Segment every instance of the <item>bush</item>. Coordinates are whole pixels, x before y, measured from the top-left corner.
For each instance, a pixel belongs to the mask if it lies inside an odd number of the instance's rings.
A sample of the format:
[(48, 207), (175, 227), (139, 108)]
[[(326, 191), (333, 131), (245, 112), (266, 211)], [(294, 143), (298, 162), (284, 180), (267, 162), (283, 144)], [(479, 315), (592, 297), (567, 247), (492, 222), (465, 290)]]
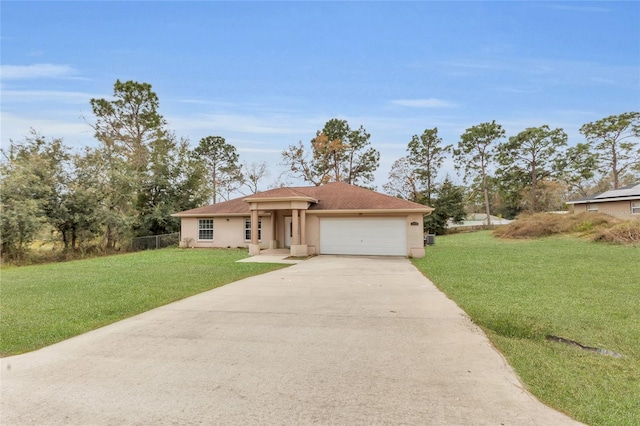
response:
[(619, 224), (628, 223), (615, 217), (600, 213), (561, 214), (547, 213), (540, 213), (529, 215), (520, 215), (517, 220), (506, 226), (499, 228), (494, 231), (494, 235), (500, 238), (510, 239), (529, 238), (536, 238), (559, 234), (578, 234), (583, 236), (587, 236), (602, 232)]
[(640, 245), (640, 220), (635, 220), (621, 223), (613, 226), (610, 228), (599, 231), (594, 238), (594, 241), (616, 243), (616, 244), (635, 245)]

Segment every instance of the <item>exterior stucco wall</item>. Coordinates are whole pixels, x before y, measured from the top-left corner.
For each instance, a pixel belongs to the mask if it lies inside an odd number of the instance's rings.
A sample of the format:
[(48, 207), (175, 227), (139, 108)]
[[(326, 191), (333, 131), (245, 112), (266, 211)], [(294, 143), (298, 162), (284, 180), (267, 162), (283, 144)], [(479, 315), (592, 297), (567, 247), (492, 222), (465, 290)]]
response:
[[(200, 218), (181, 218), (181, 246), (186, 247), (186, 241), (190, 239), (189, 247), (206, 248), (248, 247), (250, 241), (244, 240), (245, 232), (245, 217), (219, 217), (211, 218), (204, 217)], [(213, 240), (198, 240), (198, 223), (199, 219), (213, 219)], [(271, 237), (270, 217), (266, 216), (261, 216), (262, 226), (262, 237), (259, 243), (261, 249), (269, 248), (269, 244)]]
[(627, 200), (625, 201), (617, 201), (596, 203), (584, 204), (574, 204), (574, 213), (581, 213), (587, 211), (587, 206), (590, 206), (590, 208), (597, 207), (597, 212), (606, 214), (617, 217), (623, 218), (640, 217), (640, 214), (632, 214), (631, 209), (632, 201)]
[(320, 230), (319, 221), (319, 217), (316, 215), (312, 215), (306, 214), (306, 241), (308, 248), (308, 254), (311, 255), (319, 254), (319, 228)]
[(276, 237), (274, 238), (277, 242), (277, 248), (285, 248), (285, 239), (284, 241), (285, 233), (285, 216), (289, 216), (292, 214), (282, 211), (277, 211), (276, 216)]
[[(416, 258), (421, 258), (425, 256), (424, 239), (424, 231), (423, 218), (422, 214), (411, 214), (407, 216), (407, 242), (408, 256)], [(418, 223), (418, 225), (410, 225), (413, 223)]]
[[(198, 219), (212, 219), (204, 217), (201, 218), (181, 218), (181, 246), (186, 246), (186, 241), (190, 238), (189, 247), (205, 248), (248, 247), (250, 242), (244, 239), (244, 229), (245, 217), (218, 217), (212, 218), (214, 222), (213, 240), (198, 240)], [(423, 243), (423, 217), (421, 213), (402, 215), (406, 222), (406, 239), (407, 245), (406, 252), (407, 256), (416, 258), (423, 257), (425, 253)], [(277, 247), (284, 247), (285, 217), (290, 216), (290, 212), (284, 211), (277, 211), (275, 216), (276, 224), (276, 236), (271, 236), (271, 216), (260, 216), (262, 223), (262, 237), (259, 244), (261, 249), (268, 249), (271, 240), (277, 240)], [(318, 254), (320, 245), (320, 217), (357, 217), (352, 214), (346, 215), (318, 215), (306, 213), (306, 244), (308, 248), (308, 254)], [(363, 217), (398, 217), (397, 214), (382, 215), (378, 214)]]

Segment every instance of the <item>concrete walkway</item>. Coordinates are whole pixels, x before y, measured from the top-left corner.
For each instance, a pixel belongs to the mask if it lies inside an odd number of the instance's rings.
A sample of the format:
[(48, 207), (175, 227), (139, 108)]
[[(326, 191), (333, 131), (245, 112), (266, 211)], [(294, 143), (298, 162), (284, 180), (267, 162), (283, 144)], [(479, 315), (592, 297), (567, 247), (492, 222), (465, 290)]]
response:
[(289, 249), (268, 249), (266, 250), (261, 250), (261, 253), (258, 255), (252, 256), (242, 259), (236, 262), (247, 263), (271, 263), (294, 264), (300, 263), (306, 260), (305, 259), (291, 258)]
[(177, 302), (29, 354), (1, 359), (0, 423), (4, 426), (17, 424), (76, 425), (184, 424), (231, 425), (330, 425), (568, 425), (577, 423), (535, 400), (526, 392), (509, 366), (459, 308), (434, 287), (405, 259), (319, 256), (285, 269), (237, 282), (206, 293)]

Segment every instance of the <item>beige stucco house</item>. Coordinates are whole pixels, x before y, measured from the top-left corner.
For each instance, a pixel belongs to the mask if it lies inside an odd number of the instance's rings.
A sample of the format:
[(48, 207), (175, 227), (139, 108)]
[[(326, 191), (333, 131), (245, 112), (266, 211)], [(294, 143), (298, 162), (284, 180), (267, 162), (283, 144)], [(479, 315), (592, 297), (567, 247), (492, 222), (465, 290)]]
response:
[(635, 217), (640, 218), (640, 182), (617, 189), (604, 192), (603, 193), (567, 202), (567, 204), (572, 205), (574, 213), (589, 212), (599, 212), (622, 218), (630, 218)]
[(370, 190), (340, 182), (320, 186), (302, 187), (284, 187), (261, 192), (253, 195), (177, 213), (172, 216), (181, 218), (181, 244), (193, 247), (247, 247), (251, 255), (259, 254), (263, 249), (289, 248), (292, 256), (303, 256), (317, 254), (384, 255), (423, 257), (425, 253), (423, 239), (423, 217), (431, 213), (433, 208), (386, 195)]

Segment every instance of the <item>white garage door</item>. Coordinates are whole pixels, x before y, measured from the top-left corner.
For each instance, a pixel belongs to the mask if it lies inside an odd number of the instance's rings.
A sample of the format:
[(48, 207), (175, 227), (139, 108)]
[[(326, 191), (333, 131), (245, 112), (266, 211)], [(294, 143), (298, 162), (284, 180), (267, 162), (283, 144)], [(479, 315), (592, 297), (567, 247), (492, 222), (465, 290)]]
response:
[(320, 218), (320, 254), (329, 254), (370, 255), (398, 255), (407, 256), (406, 239), (406, 220), (402, 218), (360, 218)]

